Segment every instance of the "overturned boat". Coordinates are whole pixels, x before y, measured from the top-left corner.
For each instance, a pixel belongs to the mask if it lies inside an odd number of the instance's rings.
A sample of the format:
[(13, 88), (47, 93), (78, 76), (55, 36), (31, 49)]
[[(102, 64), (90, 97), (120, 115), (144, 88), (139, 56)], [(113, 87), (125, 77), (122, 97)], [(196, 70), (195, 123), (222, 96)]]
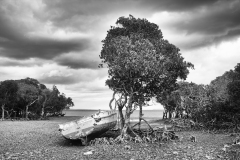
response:
[(116, 110), (104, 111), (99, 110), (98, 112), (90, 116), (84, 117), (78, 120), (71, 121), (63, 124), (59, 124), (59, 130), (63, 136), (67, 139), (74, 140), (81, 140), (83, 145), (87, 144), (89, 140), (106, 132), (111, 129), (112, 129), (116, 126), (117, 122), (117, 114)]

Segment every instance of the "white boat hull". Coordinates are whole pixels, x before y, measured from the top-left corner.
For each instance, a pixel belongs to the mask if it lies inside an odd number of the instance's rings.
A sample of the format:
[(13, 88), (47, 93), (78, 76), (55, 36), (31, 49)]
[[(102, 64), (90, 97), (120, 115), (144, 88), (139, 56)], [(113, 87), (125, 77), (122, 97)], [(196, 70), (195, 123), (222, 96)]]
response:
[(83, 140), (89, 139), (95, 136), (98, 136), (115, 127), (117, 123), (117, 112), (114, 110), (110, 110), (112, 111), (100, 111), (90, 116), (81, 118), (81, 119), (73, 121), (68, 122), (63, 124), (59, 124), (59, 130), (64, 137), (68, 139), (75, 140), (79, 139)]

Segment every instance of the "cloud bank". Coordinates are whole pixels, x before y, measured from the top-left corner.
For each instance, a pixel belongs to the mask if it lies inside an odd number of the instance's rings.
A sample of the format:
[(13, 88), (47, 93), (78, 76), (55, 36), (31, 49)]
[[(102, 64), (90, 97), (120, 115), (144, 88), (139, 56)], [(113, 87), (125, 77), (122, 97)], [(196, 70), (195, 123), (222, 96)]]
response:
[[(240, 38), (240, 0), (203, 0), (199, 1), (187, 0), (97, 0), (70, 0), (66, 1), (62, 0), (23, 0), (19, 1), (11, 0), (0, 0), (0, 66), (1, 80), (12, 79), (19, 79), (29, 77), (35, 78), (50, 86), (54, 84), (59, 86), (64, 92), (69, 94), (74, 97), (79, 104), (87, 104), (80, 102), (86, 93), (90, 100), (91, 96), (109, 95), (111, 91), (104, 85), (107, 78), (107, 69), (99, 69), (98, 65), (100, 62), (99, 56), (102, 45), (101, 41), (105, 38), (108, 29), (113, 25), (119, 17), (131, 14), (137, 18), (145, 18), (154, 23), (158, 24), (163, 33), (163, 37), (181, 49), (182, 54), (185, 59), (195, 64), (195, 70), (191, 71), (188, 80), (194, 82), (207, 84), (217, 76), (234, 67), (240, 58), (239, 54)], [(95, 97), (100, 103), (100, 98)], [(81, 93), (81, 97), (76, 96)]]

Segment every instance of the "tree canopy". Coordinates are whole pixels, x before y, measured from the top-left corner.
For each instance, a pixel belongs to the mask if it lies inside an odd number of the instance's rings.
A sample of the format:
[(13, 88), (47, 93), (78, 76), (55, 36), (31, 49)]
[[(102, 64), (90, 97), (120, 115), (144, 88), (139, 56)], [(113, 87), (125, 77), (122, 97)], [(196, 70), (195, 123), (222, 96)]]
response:
[(66, 97), (64, 93), (60, 93), (56, 86), (53, 86), (53, 89), (48, 89), (45, 85), (40, 83), (38, 80), (31, 78), (24, 78), (26, 79), (14, 80), (7, 80), (0, 83), (0, 102), (1, 106), (0, 110), (2, 113), (2, 120), (6, 117), (8, 118), (12, 117), (13, 118), (19, 117), (24, 118), (22, 117), (29, 118), (36, 118), (43, 117), (47, 115), (57, 115), (62, 114), (63, 109), (68, 109), (74, 105), (71, 97)]
[(230, 127), (230, 124), (239, 130), (240, 116), (240, 64), (238, 63), (233, 70), (227, 71), (222, 75), (217, 77), (208, 85), (198, 84), (186, 82), (182, 81), (178, 82), (178, 88), (170, 94), (163, 94), (158, 97), (158, 101), (164, 106), (166, 113), (169, 113), (169, 118), (171, 118), (171, 114), (175, 112), (177, 116), (186, 114), (187, 117), (204, 124), (205, 126), (219, 128), (225, 127)]
[(137, 19), (130, 15), (128, 18), (121, 17), (116, 21), (117, 27), (112, 27), (108, 32), (106, 37), (103, 41), (103, 47), (100, 56), (102, 60), (101, 68), (105, 64), (108, 68), (109, 77), (106, 82), (110, 89), (123, 95), (128, 98), (128, 102), (126, 106), (126, 119), (129, 119), (130, 115), (134, 110), (136, 105), (142, 104), (151, 98), (167, 91), (172, 91), (176, 86), (177, 78), (186, 79), (189, 72), (188, 68), (193, 67), (191, 63), (184, 61), (184, 59), (179, 52), (180, 50), (174, 45), (163, 39), (161, 31), (156, 24), (150, 22), (145, 19)]

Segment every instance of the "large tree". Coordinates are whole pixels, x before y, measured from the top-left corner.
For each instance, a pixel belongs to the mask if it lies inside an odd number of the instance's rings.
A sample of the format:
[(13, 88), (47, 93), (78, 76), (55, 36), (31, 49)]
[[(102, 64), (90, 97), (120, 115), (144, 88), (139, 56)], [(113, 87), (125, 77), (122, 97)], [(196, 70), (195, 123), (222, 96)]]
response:
[(130, 15), (128, 18), (121, 17), (116, 21), (117, 27), (111, 27), (106, 37), (103, 41), (103, 46), (100, 57), (103, 61), (103, 64), (100, 64), (101, 68), (105, 63), (107, 65), (109, 77), (105, 83), (116, 93), (120, 93), (120, 95), (126, 97), (122, 100), (127, 99), (126, 107), (125, 122), (123, 129), (123, 133), (126, 133), (126, 131), (129, 126), (130, 120), (130, 116), (138, 105), (140, 107), (151, 98), (162, 93), (162, 92), (171, 91), (176, 87), (176, 82), (177, 78), (186, 79), (188, 72), (189, 74), (188, 68), (193, 66), (191, 63), (185, 62), (179, 51), (179, 49), (167, 41), (163, 39), (161, 31), (156, 24), (150, 22), (145, 19), (137, 19)]

